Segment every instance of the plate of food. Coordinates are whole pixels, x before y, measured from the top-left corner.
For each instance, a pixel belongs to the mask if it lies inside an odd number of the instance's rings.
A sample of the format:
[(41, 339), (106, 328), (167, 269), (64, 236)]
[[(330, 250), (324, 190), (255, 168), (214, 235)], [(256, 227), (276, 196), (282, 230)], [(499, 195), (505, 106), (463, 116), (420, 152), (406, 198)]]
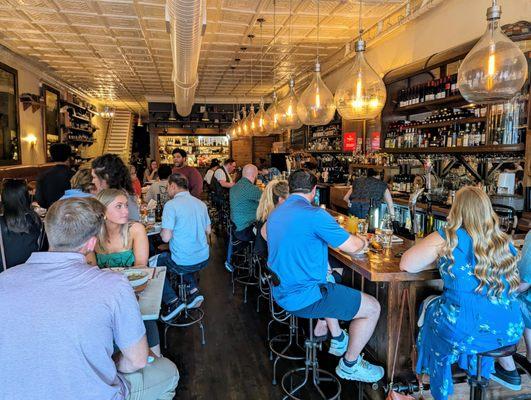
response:
[(147, 283), (149, 279), (149, 275), (147, 272), (137, 269), (127, 269), (129, 270), (124, 270), (122, 273), (126, 276), (129, 282), (133, 288), (136, 288), (146, 284)]

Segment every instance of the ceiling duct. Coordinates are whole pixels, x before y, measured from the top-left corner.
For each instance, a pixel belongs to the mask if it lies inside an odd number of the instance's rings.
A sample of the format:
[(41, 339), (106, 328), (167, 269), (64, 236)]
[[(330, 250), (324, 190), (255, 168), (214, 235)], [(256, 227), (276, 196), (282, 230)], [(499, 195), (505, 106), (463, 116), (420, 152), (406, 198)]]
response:
[(188, 116), (190, 113), (195, 100), (195, 93), (198, 82), (198, 65), (202, 40), (206, 27), (206, 0), (166, 0), (167, 26), (170, 30), (173, 65), (173, 72), (172, 77), (174, 89), (174, 99), (177, 112), (182, 116)]

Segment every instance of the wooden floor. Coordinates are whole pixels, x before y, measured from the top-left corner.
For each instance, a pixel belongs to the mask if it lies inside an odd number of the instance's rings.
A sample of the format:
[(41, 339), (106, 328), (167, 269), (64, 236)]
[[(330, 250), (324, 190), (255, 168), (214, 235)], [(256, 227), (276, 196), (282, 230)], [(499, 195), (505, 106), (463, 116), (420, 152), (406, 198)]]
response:
[[(230, 275), (223, 267), (224, 257), (224, 246), (222, 241), (214, 239), (211, 252), (211, 263), (201, 274), (199, 286), (204, 297), (206, 345), (201, 346), (200, 333), (198, 326), (183, 328), (173, 328), (168, 331), (168, 348), (163, 353), (175, 362), (179, 370), (181, 377), (175, 399), (184, 400), (274, 400), (283, 398), (280, 387), (272, 385), (272, 364), (266, 344), (266, 328), (269, 321), (266, 302), (262, 302), (261, 313), (256, 313), (256, 292), (250, 290), (248, 304), (243, 304), (243, 290), (238, 286), (233, 297)], [(356, 383), (342, 381), (342, 390), (341, 399), (347, 400), (359, 399)], [(339, 360), (323, 351), (319, 355), (320, 366), (327, 371), (333, 372)], [(531, 397), (520, 393), (501, 395), (492, 390), (489, 400), (500, 399), (527, 399)], [(297, 364), (280, 360), (278, 378), (288, 369)], [(456, 395), (452, 399), (468, 399), (467, 388), (456, 388)], [(369, 394), (372, 389), (365, 387)]]

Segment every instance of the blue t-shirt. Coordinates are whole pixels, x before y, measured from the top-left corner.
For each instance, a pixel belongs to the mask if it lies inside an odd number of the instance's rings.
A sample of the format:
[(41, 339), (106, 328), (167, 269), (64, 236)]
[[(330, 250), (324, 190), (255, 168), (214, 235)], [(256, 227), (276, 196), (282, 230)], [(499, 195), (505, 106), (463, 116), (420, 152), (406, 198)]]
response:
[(299, 310), (321, 299), (320, 285), (325, 284), (326, 280), (328, 261), (328, 246), (337, 247), (344, 243), (349, 237), (349, 233), (342, 229), (332, 216), (323, 209), (313, 206), (304, 197), (297, 195), (290, 195), (287, 200), (273, 211), (269, 217), (266, 226), (269, 253), (268, 263), (272, 271), (276, 273), (280, 279), (280, 285), (273, 288), (273, 296), (280, 306), (289, 311)]
[(169, 244), (172, 259), (177, 265), (190, 266), (206, 261), (209, 257), (209, 247), (206, 234), (207, 228), (211, 223), (206, 205), (200, 200), (196, 198), (187, 191), (176, 194), (173, 199), (166, 203), (163, 210), (162, 221), (162, 229), (168, 229), (174, 231)]

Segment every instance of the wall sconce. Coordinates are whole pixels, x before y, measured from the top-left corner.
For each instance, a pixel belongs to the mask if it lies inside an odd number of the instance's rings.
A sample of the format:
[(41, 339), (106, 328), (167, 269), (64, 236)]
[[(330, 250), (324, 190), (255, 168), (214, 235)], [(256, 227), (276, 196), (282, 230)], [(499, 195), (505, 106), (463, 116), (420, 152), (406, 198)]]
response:
[(27, 134), (22, 140), (27, 143), (32, 147), (36, 145), (37, 141), (37, 137), (33, 134)]

